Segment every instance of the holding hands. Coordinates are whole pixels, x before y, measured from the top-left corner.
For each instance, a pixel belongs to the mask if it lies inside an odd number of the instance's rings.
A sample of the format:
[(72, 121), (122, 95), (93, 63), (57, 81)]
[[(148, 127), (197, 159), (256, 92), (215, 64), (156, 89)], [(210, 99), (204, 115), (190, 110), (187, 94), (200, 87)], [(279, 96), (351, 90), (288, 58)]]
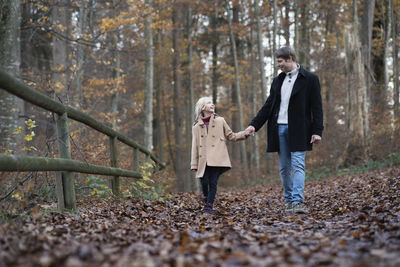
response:
[(248, 136), (254, 136), (255, 132), (255, 128), (252, 126), (248, 126), (245, 130), (245, 135)]
[[(253, 126), (249, 126), (245, 129), (245, 133), (246, 137), (249, 136), (254, 136), (255, 134), (255, 128)], [(317, 135), (312, 135), (310, 143), (318, 144), (321, 140), (322, 139), (321, 136)]]

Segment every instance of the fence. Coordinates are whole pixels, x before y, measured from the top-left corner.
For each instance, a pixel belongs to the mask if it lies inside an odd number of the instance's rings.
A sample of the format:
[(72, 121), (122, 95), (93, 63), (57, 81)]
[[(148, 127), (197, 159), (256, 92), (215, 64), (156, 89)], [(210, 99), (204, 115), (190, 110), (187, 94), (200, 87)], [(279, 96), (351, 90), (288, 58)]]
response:
[[(112, 191), (114, 195), (119, 195), (120, 182), (119, 177), (125, 177), (142, 178), (142, 174), (139, 171), (139, 152), (143, 153), (146, 157), (154, 161), (156, 169), (165, 167), (165, 165), (148, 150), (127, 137), (80, 111), (64, 105), (33, 89), (1, 69), (0, 70), (0, 88), (30, 103), (52, 112), (56, 113), (58, 144), (59, 144), (60, 158), (30, 157), (29, 156), (21, 157), (13, 155), (0, 154), (0, 171), (14, 172), (21, 171), (56, 171), (56, 190), (59, 209), (67, 209), (72, 210), (76, 209), (76, 202), (73, 175), (74, 172), (113, 176), (111, 183)], [(71, 159), (71, 153), (69, 136), (68, 118), (80, 122), (109, 137), (110, 145), (110, 157), (111, 167), (108, 167), (85, 163)], [(117, 140), (129, 146), (133, 149), (133, 170), (129, 170), (118, 168), (118, 149)]]

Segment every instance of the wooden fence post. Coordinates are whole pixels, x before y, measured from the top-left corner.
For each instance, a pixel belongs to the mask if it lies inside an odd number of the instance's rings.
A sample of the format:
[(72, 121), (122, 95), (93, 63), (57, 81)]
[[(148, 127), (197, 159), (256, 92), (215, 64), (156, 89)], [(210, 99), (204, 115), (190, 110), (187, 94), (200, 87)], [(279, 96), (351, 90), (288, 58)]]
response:
[[(117, 137), (110, 137), (110, 149), (111, 163), (111, 167), (119, 168), (118, 167), (118, 150), (117, 141), (118, 141)], [(120, 181), (119, 176), (114, 176), (111, 182), (112, 191), (115, 196), (119, 196), (120, 194), (120, 190), (119, 192), (120, 186)]]
[[(58, 201), (58, 206), (60, 210), (66, 209), (71, 210), (76, 210), (76, 201), (74, 185), (73, 173), (69, 171), (65, 171), (63, 172), (58, 172), (56, 175), (56, 190)], [(64, 113), (60, 116), (56, 114), (57, 128), (58, 141), (59, 145), (60, 157), (62, 158), (71, 159), (71, 153), (69, 136), (68, 121), (67, 113)]]
[(134, 171), (139, 171), (139, 152), (137, 148), (134, 148), (133, 151), (133, 158), (132, 167)]

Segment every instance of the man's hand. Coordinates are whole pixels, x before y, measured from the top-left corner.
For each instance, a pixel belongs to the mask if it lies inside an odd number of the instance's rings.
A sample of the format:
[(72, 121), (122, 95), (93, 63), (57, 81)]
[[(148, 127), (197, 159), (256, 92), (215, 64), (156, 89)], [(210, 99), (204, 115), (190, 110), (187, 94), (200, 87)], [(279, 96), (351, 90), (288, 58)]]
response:
[(255, 128), (253, 126), (249, 126), (245, 129), (245, 133), (248, 137), (250, 135), (254, 135), (255, 131)]
[(312, 135), (310, 143), (313, 143), (318, 144), (321, 140), (322, 139), (321, 136), (317, 135)]
[(197, 169), (191, 169), (192, 172), (197, 172)]

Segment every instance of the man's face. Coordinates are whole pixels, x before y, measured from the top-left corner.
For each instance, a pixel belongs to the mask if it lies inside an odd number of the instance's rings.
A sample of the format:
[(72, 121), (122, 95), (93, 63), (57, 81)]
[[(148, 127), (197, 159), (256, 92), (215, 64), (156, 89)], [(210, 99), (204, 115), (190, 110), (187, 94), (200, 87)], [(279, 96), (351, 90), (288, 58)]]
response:
[(286, 72), (290, 72), (292, 70), (293, 62), (292, 58), (291, 57), (288, 59), (284, 59), (279, 57), (278, 59), (277, 57), (277, 65), (282, 71), (286, 73)]

